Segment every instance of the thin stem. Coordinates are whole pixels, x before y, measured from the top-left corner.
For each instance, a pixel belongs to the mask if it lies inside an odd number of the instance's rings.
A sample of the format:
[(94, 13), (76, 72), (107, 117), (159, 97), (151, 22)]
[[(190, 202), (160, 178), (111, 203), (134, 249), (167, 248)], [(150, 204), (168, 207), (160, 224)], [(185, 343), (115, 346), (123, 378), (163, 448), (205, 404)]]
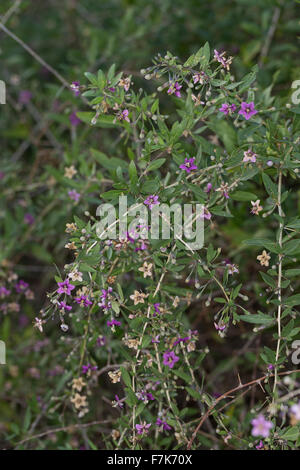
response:
[[(274, 403), (278, 381), (278, 366), (277, 364), (279, 357), (281, 341), (281, 317), (282, 307), (281, 303), (282, 297), (281, 293), (282, 271), (282, 259), (283, 255), (280, 252), (279, 257), (277, 285), (278, 308), (277, 313), (277, 329), (278, 335), (276, 351), (275, 364), (274, 380), (273, 391), (273, 401)], [(281, 203), (282, 181), (282, 171), (280, 168), (279, 172), (278, 183), (278, 203), (277, 201), (278, 209), (278, 215), (283, 218), (283, 213)], [(279, 245), (282, 249), (283, 228), (283, 224), (280, 220), (279, 231)]]

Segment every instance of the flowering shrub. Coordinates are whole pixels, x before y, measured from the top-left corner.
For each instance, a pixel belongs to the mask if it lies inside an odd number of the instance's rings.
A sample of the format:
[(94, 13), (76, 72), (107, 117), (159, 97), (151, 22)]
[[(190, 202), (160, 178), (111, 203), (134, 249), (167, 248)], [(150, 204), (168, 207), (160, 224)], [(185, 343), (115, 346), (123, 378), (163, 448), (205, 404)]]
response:
[[(119, 151), (107, 155), (95, 148), (89, 149), (89, 155), (101, 168), (101, 181), (105, 183), (99, 198), (93, 200), (95, 208), (69, 220), (65, 230), (70, 237), (66, 247), (73, 254), (71, 262), (56, 277), (57, 286), (48, 296), (49, 304), (35, 320), (35, 328), (45, 333), (55, 321), (63, 333), (58, 343), (65, 358), (64, 390), (46, 409), (72, 419), (75, 413), (83, 428), (100, 415), (101, 446), (110, 449), (184, 448), (195, 449), (211, 447), (210, 436), (218, 448), (286, 449), (299, 445), (299, 405), (295, 397), (300, 375), (291, 358), (294, 340), (300, 331), (297, 307), (300, 303), (297, 263), (300, 251), (297, 183), (298, 179), (300, 122), (298, 107), (290, 105), (286, 95), (272, 95), (272, 86), (263, 91), (256, 83), (257, 67), (238, 81), (231, 70), (233, 58), (209, 47), (207, 43), (184, 63), (170, 53), (155, 58), (153, 65), (141, 71), (146, 81), (145, 90), (136, 88), (132, 77), (116, 71), (113, 65), (108, 72), (86, 73), (87, 83), (77, 81), (71, 84), (71, 91), (89, 106), (91, 110), (76, 112), (73, 117), (110, 135)], [(130, 204), (145, 209), (149, 215), (165, 204), (202, 204), (201, 218), (204, 224), (204, 247), (194, 250), (183, 237), (152, 238), (151, 226), (142, 217), (135, 229), (117, 233), (118, 237), (99, 237), (97, 205), (108, 201), (118, 212), (119, 198), (126, 196)], [(234, 369), (236, 383), (220, 390), (218, 377)], [(79, 194), (75, 188), (67, 193), (74, 203), (86, 203), (84, 190)], [(225, 359), (218, 349), (232, 340), (235, 331), (231, 353)], [(207, 344), (205, 332), (208, 327), (215, 330), (213, 344)], [(85, 435), (85, 439), (92, 448), (100, 446)], [(235, 245), (229, 237), (231, 232), (236, 232)], [(109, 235), (111, 227), (108, 223), (104, 231)]]

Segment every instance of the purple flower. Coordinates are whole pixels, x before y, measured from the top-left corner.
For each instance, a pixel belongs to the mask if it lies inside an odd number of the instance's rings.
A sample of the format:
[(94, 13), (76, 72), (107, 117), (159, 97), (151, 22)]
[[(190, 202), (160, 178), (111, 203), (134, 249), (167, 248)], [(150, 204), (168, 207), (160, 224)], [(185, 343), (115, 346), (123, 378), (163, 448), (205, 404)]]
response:
[(202, 211), (200, 215), (201, 220), (202, 219), (205, 219), (210, 220), (211, 218), (211, 214), (206, 207), (203, 207)]
[(248, 150), (244, 152), (244, 155), (243, 162), (247, 163), (248, 162), (255, 163), (256, 161), (257, 154), (255, 153), (250, 149), (248, 149)]
[(20, 280), (15, 286), (15, 288), (18, 293), (22, 293), (26, 291), (29, 286), (29, 284), (22, 280)]
[(135, 427), (137, 431), (137, 434), (142, 435), (147, 434), (149, 431), (150, 426), (151, 428), (151, 424), (146, 424), (146, 422), (141, 423), (143, 424), (136, 424)]
[(251, 434), (256, 437), (259, 436), (266, 438), (268, 437), (270, 433), (270, 429), (273, 427), (273, 423), (270, 421), (266, 420), (264, 416), (260, 414), (255, 418), (251, 421), (252, 426), (253, 426)]
[(33, 215), (29, 213), (26, 213), (24, 216), (24, 223), (29, 224), (27, 225), (31, 225), (33, 224), (35, 220)]
[(151, 392), (146, 392), (145, 390), (141, 390), (136, 393), (136, 397), (140, 400), (145, 402), (146, 404), (149, 401), (154, 401), (155, 399)]
[(160, 342), (159, 338), (160, 336), (161, 335), (157, 335), (153, 338), (152, 339), (152, 343), (159, 344)]
[(179, 337), (173, 344), (173, 346), (175, 346), (180, 343), (182, 342), (184, 343), (188, 341), (190, 338), (191, 340), (191, 338), (187, 336), (188, 337), (182, 337), (184, 338)]
[(293, 404), (290, 409), (290, 412), (298, 423), (300, 420), (300, 402), (299, 400), (298, 404)]
[(80, 83), (79, 81), (75, 81), (71, 83), (70, 87), (73, 92), (75, 96), (79, 96), (80, 94)]
[(76, 287), (74, 285), (70, 284), (69, 279), (66, 279), (66, 280), (62, 282), (58, 282), (59, 290), (58, 288), (57, 293), (62, 294), (71, 295), (71, 291)]
[(81, 297), (76, 297), (74, 301), (82, 307), (89, 307), (87, 306), (92, 305), (92, 302), (84, 295), (79, 296)]
[(104, 336), (100, 336), (98, 337), (96, 342), (97, 346), (102, 347), (106, 344), (106, 337)]
[(254, 115), (258, 112), (255, 108), (254, 102), (246, 103), (247, 102), (242, 102), (241, 107), (241, 111), (240, 109), (239, 114), (244, 116), (246, 120), (248, 120)]
[(82, 365), (82, 373), (86, 374), (90, 371), (94, 371), (98, 369), (98, 367), (97, 366), (93, 366), (89, 363), (86, 365)]
[(220, 332), (225, 331), (223, 330), (227, 327), (226, 326), (225, 324), (221, 322), (218, 324), (214, 322), (215, 329), (218, 331), (222, 331)]
[(205, 192), (208, 194), (211, 192), (212, 188), (213, 187), (211, 183), (208, 183), (206, 187)]
[(120, 117), (121, 120), (126, 120), (124, 121), (130, 122), (129, 116), (128, 118), (129, 113), (128, 109), (126, 109), (122, 111)]
[(153, 305), (155, 312), (154, 316), (156, 316), (156, 314), (161, 314), (161, 312), (159, 308), (160, 307), (160, 303), (156, 303)]
[(22, 90), (19, 95), (19, 96), (18, 100), (19, 104), (28, 104), (30, 101), (32, 97), (32, 93), (28, 90)]
[(113, 406), (118, 406), (121, 410), (124, 406), (124, 403), (119, 399), (118, 395), (115, 395), (115, 403), (114, 401)]
[(62, 302), (58, 302), (60, 303), (58, 304), (60, 309), (63, 310), (68, 311), (72, 310), (72, 306), (67, 305), (64, 301), (60, 301)]
[(69, 191), (68, 190), (68, 194), (70, 198), (70, 199), (75, 200), (73, 201), (78, 202), (80, 198), (81, 195), (74, 189)]
[(4, 172), (0, 171), (0, 180), (2, 180), (4, 178), (5, 174)]
[(77, 111), (75, 111), (71, 113), (69, 117), (70, 122), (73, 127), (77, 127), (81, 122), (81, 120), (77, 117), (76, 112)]
[(9, 295), (10, 295), (11, 291), (7, 289), (3, 286), (0, 286), (0, 298), (3, 298)]
[(254, 447), (258, 450), (260, 450), (264, 448), (264, 445), (262, 440), (258, 441), (260, 442)]
[(193, 170), (196, 170), (198, 168), (197, 165), (194, 164), (195, 158), (195, 157), (191, 158), (185, 158), (184, 164), (181, 164), (179, 168), (189, 173)]
[(226, 103), (222, 104), (221, 108), (218, 110), (226, 115), (231, 114), (236, 110), (236, 105), (234, 103), (230, 105), (229, 105)]
[(166, 351), (163, 355), (163, 364), (171, 368), (173, 368), (175, 364), (175, 363), (179, 361), (179, 357), (175, 355), (176, 354), (172, 351)]
[(175, 94), (176, 97), (180, 98), (181, 96), (180, 89), (183, 87), (177, 83), (179, 82), (175, 82), (174, 84), (172, 83), (170, 83), (169, 89), (167, 91), (168, 94)]
[(145, 205), (148, 205), (151, 211), (155, 204), (156, 205), (160, 204), (159, 199), (158, 201), (158, 196), (153, 195), (149, 195), (144, 202)]
[(161, 427), (163, 431), (168, 431), (172, 429), (172, 427), (165, 421), (163, 421), (159, 418), (157, 418), (156, 425), (159, 427)]
[(114, 319), (110, 320), (112, 321), (107, 321), (107, 326), (110, 327), (117, 326), (121, 326), (121, 322), (118, 321)]

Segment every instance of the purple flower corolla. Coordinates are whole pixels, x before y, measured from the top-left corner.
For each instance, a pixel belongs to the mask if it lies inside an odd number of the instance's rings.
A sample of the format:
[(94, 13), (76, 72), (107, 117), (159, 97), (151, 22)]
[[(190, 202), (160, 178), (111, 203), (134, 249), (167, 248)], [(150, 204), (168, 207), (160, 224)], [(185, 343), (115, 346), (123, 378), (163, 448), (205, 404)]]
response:
[(155, 205), (159, 205), (160, 203), (158, 199), (158, 196), (152, 195), (150, 195), (145, 199), (144, 204), (148, 206), (151, 211), (152, 209)]
[(11, 291), (7, 289), (5, 288), (7, 287), (1, 286), (0, 287), (0, 298), (3, 298), (9, 295), (10, 295)]
[(71, 83), (70, 87), (73, 92), (75, 96), (79, 96), (80, 94), (80, 83), (79, 81), (75, 81)]
[(181, 164), (179, 168), (189, 173), (194, 170), (197, 170), (198, 168), (196, 164), (195, 166), (195, 157), (191, 157), (193, 158), (185, 158), (185, 160), (183, 164)]
[(98, 337), (96, 342), (97, 346), (102, 347), (106, 344), (106, 337), (104, 336), (100, 336)]
[(29, 224), (27, 225), (31, 225), (33, 224), (35, 220), (33, 215), (29, 213), (26, 213), (24, 216), (24, 223)]
[(251, 432), (252, 436), (256, 436), (254, 437), (261, 436), (265, 438), (269, 436), (271, 428), (273, 427), (273, 423), (270, 421), (266, 420), (264, 416), (263, 415), (259, 415), (251, 421), (251, 423), (253, 427)]
[(97, 366), (93, 366), (89, 363), (86, 365), (82, 365), (82, 373), (86, 374), (90, 371), (94, 371), (98, 369), (98, 367)]
[(295, 404), (291, 406), (290, 411), (293, 416), (296, 420), (297, 422), (300, 421), (300, 402), (299, 400), (298, 404)]
[(180, 342), (184, 343), (191, 339), (188, 335), (187, 337), (179, 337), (173, 344), (173, 346), (175, 346), (180, 343), (182, 343)]
[(30, 101), (32, 97), (32, 93), (28, 90), (22, 90), (19, 95), (19, 96), (18, 100), (19, 104), (28, 104)]
[(161, 428), (162, 428), (163, 431), (168, 431), (172, 429), (172, 427), (165, 421), (163, 421), (159, 418), (157, 418), (156, 425)]
[(240, 109), (239, 114), (244, 116), (246, 120), (248, 120), (254, 115), (258, 112), (255, 108), (254, 102), (246, 103), (248, 102), (242, 102), (241, 107), (241, 111)]
[(232, 114), (237, 109), (235, 104), (227, 105), (229, 104), (226, 103), (222, 104), (221, 108), (218, 110), (226, 115)]
[(119, 399), (118, 395), (115, 395), (115, 402), (113, 404), (114, 406), (118, 406), (121, 410), (124, 406), (124, 403)]
[(129, 116), (129, 112), (128, 109), (126, 109), (122, 111), (120, 117), (121, 120), (126, 120), (124, 121), (130, 122), (130, 120), (128, 116)]
[(212, 190), (212, 186), (213, 187), (211, 183), (208, 183), (206, 187), (205, 191), (208, 195)]
[(136, 424), (135, 427), (137, 431), (137, 434), (142, 435), (147, 434), (149, 431), (150, 426), (151, 428), (151, 424), (146, 424), (146, 422), (141, 423), (143, 424)]
[(80, 198), (81, 195), (74, 189), (69, 191), (68, 190), (68, 194), (70, 198), (70, 199), (75, 200), (73, 201), (78, 202)]
[(254, 447), (258, 450), (260, 450), (264, 448), (264, 445), (262, 440), (258, 441), (260, 442)]
[(175, 84), (171, 83), (168, 90), (167, 91), (168, 94), (175, 94), (176, 97), (180, 98), (181, 96), (180, 89), (183, 87), (177, 82), (173, 83)]
[(58, 282), (59, 289), (58, 287), (57, 293), (62, 294), (71, 295), (71, 291), (76, 288), (75, 287), (74, 285), (70, 284), (69, 279), (66, 279), (66, 280), (62, 282)]
[(160, 303), (155, 303), (153, 306), (155, 311), (154, 316), (156, 316), (156, 314), (161, 314), (161, 312), (159, 308), (160, 307)]
[(152, 339), (152, 343), (157, 344), (161, 343), (160, 342), (159, 338), (160, 336), (161, 335), (157, 335), (153, 338)]
[(121, 322), (118, 321), (114, 319), (110, 320), (112, 321), (107, 321), (107, 326), (110, 327), (117, 326), (121, 326)]
[(210, 220), (211, 218), (211, 214), (206, 207), (203, 207), (202, 211), (200, 215), (201, 220), (202, 219), (205, 219)]
[(82, 307), (89, 307), (87, 306), (92, 305), (92, 302), (84, 295), (79, 296), (81, 297), (76, 297), (74, 301)]
[(243, 162), (247, 163), (248, 162), (255, 163), (256, 161), (257, 154), (255, 153), (250, 149), (248, 149), (248, 150), (244, 152), (244, 155)]
[(77, 111), (75, 111), (71, 113), (69, 117), (70, 122), (73, 127), (77, 127), (81, 122), (81, 120), (77, 117), (76, 112)]
[(26, 291), (29, 286), (29, 284), (22, 280), (20, 280), (15, 286), (15, 288), (17, 292), (18, 293), (22, 293)]
[(175, 364), (175, 363), (179, 361), (179, 357), (175, 355), (176, 354), (172, 351), (166, 351), (163, 355), (163, 364), (171, 368), (173, 368)]
[(67, 305), (64, 301), (60, 301), (62, 302), (58, 302), (60, 303), (58, 304), (60, 309), (63, 310), (68, 311), (72, 310), (72, 306)]

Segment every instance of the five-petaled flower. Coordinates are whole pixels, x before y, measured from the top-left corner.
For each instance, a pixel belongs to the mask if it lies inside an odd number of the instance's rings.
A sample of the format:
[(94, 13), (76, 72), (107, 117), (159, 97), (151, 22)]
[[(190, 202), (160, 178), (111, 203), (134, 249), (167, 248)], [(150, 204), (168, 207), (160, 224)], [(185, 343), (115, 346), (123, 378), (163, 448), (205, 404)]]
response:
[(248, 162), (255, 163), (256, 161), (257, 154), (255, 153), (250, 149), (248, 149), (248, 150), (244, 152), (244, 155), (243, 162), (248, 163)]
[(259, 215), (259, 212), (263, 210), (263, 208), (264, 207), (260, 206), (260, 200), (255, 200), (257, 201), (251, 201), (252, 209), (251, 208), (251, 213), (255, 215)]
[(264, 416), (260, 414), (255, 418), (251, 421), (252, 426), (253, 426), (251, 434), (256, 437), (259, 436), (266, 438), (269, 436), (271, 428), (273, 427), (273, 423), (270, 421), (266, 420)]
[(244, 116), (246, 120), (248, 120), (254, 115), (258, 112), (255, 108), (254, 102), (246, 103), (248, 102), (242, 102), (240, 112), (239, 110), (239, 114)]
[(144, 200), (144, 204), (148, 206), (151, 211), (152, 209), (155, 205), (159, 205), (160, 203), (157, 195), (150, 195)]
[(166, 351), (163, 355), (163, 364), (171, 368), (173, 368), (175, 364), (175, 363), (179, 361), (179, 357), (175, 355), (174, 351)]
[(191, 157), (193, 158), (185, 158), (185, 160), (183, 164), (181, 164), (179, 168), (189, 173), (194, 170), (197, 170), (198, 168), (196, 164), (195, 166), (195, 157)]
[(268, 267), (269, 265), (269, 261), (271, 257), (270, 257), (266, 251), (267, 250), (263, 250), (262, 254), (258, 256), (257, 255), (257, 260), (259, 260), (261, 265), (264, 266)]
[(66, 280), (62, 282), (58, 282), (59, 289), (58, 287), (57, 293), (62, 294), (71, 295), (71, 291), (76, 287), (70, 283), (69, 279), (66, 279)]

